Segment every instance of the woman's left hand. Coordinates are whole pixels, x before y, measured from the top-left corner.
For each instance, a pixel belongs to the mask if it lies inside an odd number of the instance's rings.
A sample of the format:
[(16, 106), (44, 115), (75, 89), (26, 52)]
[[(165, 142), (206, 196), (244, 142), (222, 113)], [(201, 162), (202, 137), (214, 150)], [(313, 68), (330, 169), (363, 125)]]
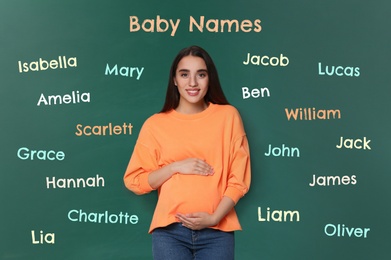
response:
[(176, 216), (183, 226), (193, 230), (198, 230), (209, 227), (214, 226), (217, 224), (214, 216), (213, 215), (206, 212), (194, 212), (196, 213), (185, 214), (177, 213)]

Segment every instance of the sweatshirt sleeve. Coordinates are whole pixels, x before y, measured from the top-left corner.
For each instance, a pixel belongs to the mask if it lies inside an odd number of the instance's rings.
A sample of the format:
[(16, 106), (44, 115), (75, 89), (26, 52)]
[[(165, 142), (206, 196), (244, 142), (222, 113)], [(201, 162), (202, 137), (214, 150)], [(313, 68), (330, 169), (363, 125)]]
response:
[[(154, 190), (149, 184), (148, 179), (149, 174), (154, 170), (159, 169), (158, 162), (158, 154), (156, 150), (150, 144), (146, 144), (151, 142), (152, 137), (148, 136), (147, 129), (141, 129), (140, 134), (135, 146), (124, 176), (124, 183), (127, 188), (132, 191), (136, 194), (140, 195), (148, 193)], [(144, 144), (143, 140), (147, 141)]]
[(250, 152), (247, 138), (241, 118), (239, 112), (235, 109), (233, 114), (233, 118), (231, 127), (233, 130), (233, 139), (231, 144), (230, 157), (230, 164), (228, 179), (228, 184), (224, 195), (232, 199), (236, 204), (248, 191), (250, 187), (251, 177)]
[(232, 199), (236, 204), (248, 191), (250, 187), (251, 177), (250, 155), (249, 151), (249, 147), (246, 135), (244, 135), (237, 139), (233, 144), (232, 161), (231, 159), (230, 172), (228, 178), (228, 183), (227, 188), (224, 195)]

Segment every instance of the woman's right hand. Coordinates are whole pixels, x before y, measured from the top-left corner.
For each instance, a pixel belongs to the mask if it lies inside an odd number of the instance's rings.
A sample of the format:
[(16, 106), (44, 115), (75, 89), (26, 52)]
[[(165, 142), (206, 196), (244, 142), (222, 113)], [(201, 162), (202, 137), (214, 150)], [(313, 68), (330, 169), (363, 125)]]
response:
[(174, 162), (161, 168), (151, 172), (148, 177), (148, 182), (150, 186), (154, 189), (158, 188), (166, 181), (170, 178), (176, 173), (183, 174), (194, 174), (206, 176), (214, 175), (214, 169), (208, 164), (203, 160), (196, 158), (189, 158), (180, 161)]
[(214, 170), (212, 166), (205, 162), (204, 160), (196, 158), (190, 158), (175, 162), (172, 164), (172, 168), (174, 172), (177, 172), (181, 174), (189, 174), (208, 175), (212, 175), (214, 174)]

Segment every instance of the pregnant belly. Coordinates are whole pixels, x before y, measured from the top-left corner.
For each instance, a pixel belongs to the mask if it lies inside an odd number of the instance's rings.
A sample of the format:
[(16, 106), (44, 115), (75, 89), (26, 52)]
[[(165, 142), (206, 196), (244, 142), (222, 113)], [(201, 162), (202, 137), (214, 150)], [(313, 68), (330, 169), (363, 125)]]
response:
[(172, 178), (162, 185), (159, 195), (159, 200), (163, 200), (169, 202), (170, 214), (181, 213), (204, 212), (213, 213), (220, 201), (222, 196), (221, 191), (216, 183), (216, 179), (211, 176), (185, 175), (177, 174), (172, 177)]

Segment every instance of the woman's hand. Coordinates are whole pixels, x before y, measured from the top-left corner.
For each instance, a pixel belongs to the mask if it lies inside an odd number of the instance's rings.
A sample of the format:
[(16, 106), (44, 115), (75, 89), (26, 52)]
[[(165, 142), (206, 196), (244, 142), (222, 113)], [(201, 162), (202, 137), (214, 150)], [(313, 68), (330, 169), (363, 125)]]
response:
[(205, 228), (211, 227), (217, 225), (221, 220), (221, 219), (229, 213), (235, 205), (234, 201), (230, 198), (224, 195), (223, 197), (213, 214), (210, 214), (206, 212), (198, 212), (186, 214), (178, 213), (176, 214), (176, 218), (181, 222), (183, 226), (193, 230), (199, 230)]
[(196, 158), (189, 158), (180, 161), (174, 162), (161, 168), (151, 172), (148, 177), (148, 182), (150, 186), (154, 189), (158, 188), (166, 181), (170, 178), (176, 173), (185, 174), (195, 174), (207, 176), (215, 174), (213, 168), (203, 160)]
[(176, 216), (183, 226), (193, 230), (198, 230), (209, 227), (217, 225), (218, 223), (214, 215), (212, 215), (206, 212), (197, 212), (195, 213), (185, 214), (177, 213)]
[(211, 166), (203, 160), (196, 158), (189, 158), (181, 161), (173, 162), (172, 167), (173, 171), (176, 172), (183, 174), (191, 174), (208, 175), (212, 175), (214, 174), (214, 170), (212, 166)]

